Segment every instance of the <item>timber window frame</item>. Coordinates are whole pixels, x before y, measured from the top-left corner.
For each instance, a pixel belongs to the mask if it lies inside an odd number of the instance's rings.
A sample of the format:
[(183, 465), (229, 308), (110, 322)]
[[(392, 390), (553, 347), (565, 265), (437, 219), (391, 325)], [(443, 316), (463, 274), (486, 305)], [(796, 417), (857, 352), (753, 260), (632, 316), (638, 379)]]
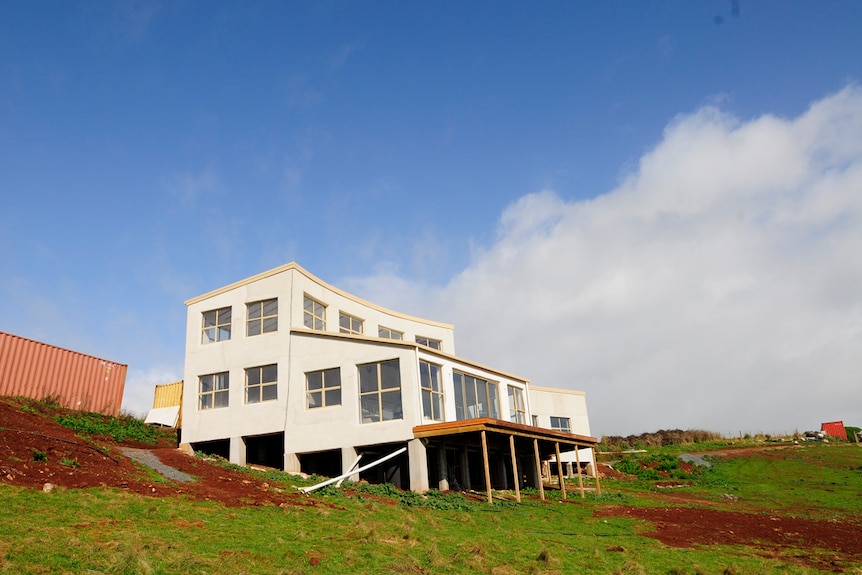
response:
[(229, 372), (221, 372), (217, 373), (209, 374), (199, 376), (199, 394), (198, 407), (200, 411), (229, 407)]
[(230, 340), (231, 336), (231, 332), (232, 310), (230, 306), (202, 312), (201, 343), (206, 344)]
[(318, 331), (326, 331), (326, 313), (327, 305), (312, 297), (304, 293), (303, 300), (303, 323), (306, 328)]
[(458, 371), (453, 371), (454, 394), (456, 411), (456, 420), (463, 420), (479, 418), (485, 418), (500, 419), (499, 383)]
[(415, 338), (416, 343), (440, 351), (442, 348), (442, 341), (438, 339), (422, 336), (417, 335)]
[(378, 337), (386, 339), (397, 340), (404, 340), (404, 332), (396, 330), (383, 326), (378, 326)]
[(420, 382), (422, 406), (423, 419), (434, 421), (444, 421), (444, 397), (441, 376), (442, 367), (424, 360), (420, 360)]
[(550, 423), (551, 429), (567, 433), (572, 433), (571, 428), (571, 419), (567, 417), (551, 416), (550, 419)]
[(358, 335), (362, 335), (364, 331), (364, 320), (342, 311), (339, 311), (339, 333)]
[(526, 405), (524, 399), (524, 389), (509, 384), (507, 392), (509, 401), (509, 407), (510, 411), (509, 418), (512, 423), (526, 424)]
[(245, 404), (253, 404), (277, 400), (277, 391), (278, 369), (277, 363), (245, 369)]
[(340, 406), (342, 403), (342, 394), (341, 371), (339, 367), (306, 372), (306, 409), (315, 409), (325, 407)]
[(247, 303), (246, 336), (249, 337), (277, 331), (278, 325), (278, 298), (272, 298), (270, 299)]
[(357, 365), (359, 385), (360, 422), (364, 424), (377, 422), (403, 419), (402, 395), (400, 369), (400, 362), (398, 358), (389, 360)]

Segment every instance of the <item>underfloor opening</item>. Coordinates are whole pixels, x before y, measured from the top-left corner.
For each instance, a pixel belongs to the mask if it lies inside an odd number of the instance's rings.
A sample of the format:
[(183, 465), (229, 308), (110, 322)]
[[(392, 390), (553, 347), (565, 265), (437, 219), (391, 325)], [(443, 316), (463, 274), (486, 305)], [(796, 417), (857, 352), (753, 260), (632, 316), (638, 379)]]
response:
[(311, 453), (298, 454), (301, 472), (310, 475), (318, 475), (326, 477), (336, 477), (342, 474), (342, 462), (340, 449), (329, 450)]
[(284, 470), (284, 433), (278, 433), (265, 435), (245, 437), (243, 439), (245, 443), (246, 451), (246, 464), (263, 466), (281, 470)]
[(225, 459), (229, 459), (230, 453), (230, 439), (226, 438), (226, 439), (198, 442), (192, 443), (191, 445), (195, 452), (221, 457)]

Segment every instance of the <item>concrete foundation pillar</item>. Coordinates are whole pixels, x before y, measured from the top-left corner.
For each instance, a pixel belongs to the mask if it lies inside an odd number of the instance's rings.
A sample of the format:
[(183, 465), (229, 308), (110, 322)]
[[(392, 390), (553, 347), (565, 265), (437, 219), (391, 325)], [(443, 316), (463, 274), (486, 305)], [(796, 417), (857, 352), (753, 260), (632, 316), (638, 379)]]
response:
[(297, 454), (293, 453), (285, 453), (284, 458), (284, 468), (285, 472), (290, 473), (301, 473), (301, 464)]
[(235, 464), (242, 465), (246, 465), (246, 447), (244, 439), (241, 437), (230, 437), (229, 457), (229, 461)]
[(448, 491), (450, 488), (448, 473), (448, 467), (445, 446), (437, 450), (439, 475), (438, 489), (441, 491)]
[(409, 468), (410, 490), (421, 493), (429, 489), (427, 454), (424, 443), (419, 439), (408, 440), (408, 462)]
[[(356, 460), (358, 453), (354, 447), (350, 446), (341, 448), (341, 468), (342, 474), (348, 472)], [(359, 474), (353, 474), (347, 478), (348, 481), (357, 482), (359, 481)], [(360, 461), (356, 468), (360, 467), (363, 463), (368, 463), (371, 461), (366, 461), (360, 460)]]

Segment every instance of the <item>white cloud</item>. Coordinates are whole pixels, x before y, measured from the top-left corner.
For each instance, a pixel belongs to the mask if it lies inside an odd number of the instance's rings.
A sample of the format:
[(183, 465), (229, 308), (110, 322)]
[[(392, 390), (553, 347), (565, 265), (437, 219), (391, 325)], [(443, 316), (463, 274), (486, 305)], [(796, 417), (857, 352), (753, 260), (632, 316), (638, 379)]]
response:
[(122, 403), (122, 410), (141, 417), (145, 416), (152, 407), (156, 385), (175, 382), (183, 379), (183, 370), (181, 365), (166, 365), (156, 366), (144, 370), (129, 368), (127, 374)]
[[(616, 189), (588, 201), (566, 202), (550, 191), (526, 195), (502, 213), (498, 236), (492, 246), (475, 253), (472, 263), (435, 297), (417, 287), (425, 301), (411, 305), (429, 317), (455, 322), (458, 354), (531, 378), (536, 384), (586, 390), (593, 434), (625, 434), (667, 428), (701, 428), (724, 432), (778, 432), (817, 428), (821, 422), (840, 418), (850, 425), (862, 425), (862, 361), (862, 89), (851, 87), (815, 103), (797, 119), (782, 119), (767, 115), (744, 122), (710, 106), (673, 120), (658, 143)], [(386, 304), (386, 289), (399, 283), (389, 277), (379, 297), (365, 290), (368, 299)], [(399, 303), (404, 305), (409, 286), (398, 285)]]

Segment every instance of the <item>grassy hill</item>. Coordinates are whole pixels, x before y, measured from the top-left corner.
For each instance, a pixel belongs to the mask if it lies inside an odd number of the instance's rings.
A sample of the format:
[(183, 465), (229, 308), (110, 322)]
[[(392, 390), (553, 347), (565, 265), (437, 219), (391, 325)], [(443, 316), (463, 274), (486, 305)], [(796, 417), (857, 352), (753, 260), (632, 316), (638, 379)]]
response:
[[(412, 494), (386, 486), (348, 485), (302, 496), (295, 488), (315, 481), (278, 472), (241, 469), (221, 461), (192, 457), (176, 451), (165, 436), (117, 432), (114, 426), (136, 428), (137, 422), (101, 419), (82, 424), (88, 416), (65, 412), (49, 404), (0, 397), (0, 573), (166, 574), (445, 573), (537, 574), (576, 573), (617, 574), (804, 574), (840, 572), (862, 575), (862, 447), (844, 443), (783, 444), (714, 442), (697, 444), (698, 455), (711, 465), (701, 468), (679, 460), (680, 447), (649, 449), (646, 453), (624, 456), (602, 478), (602, 495), (572, 496), (562, 501), (558, 490), (549, 489), (547, 501), (528, 491), (519, 505), (508, 492), (497, 493), (494, 505), (483, 503), (483, 494)], [(195, 477), (187, 484), (169, 480), (123, 455), (128, 447), (147, 448), (165, 463)]]

